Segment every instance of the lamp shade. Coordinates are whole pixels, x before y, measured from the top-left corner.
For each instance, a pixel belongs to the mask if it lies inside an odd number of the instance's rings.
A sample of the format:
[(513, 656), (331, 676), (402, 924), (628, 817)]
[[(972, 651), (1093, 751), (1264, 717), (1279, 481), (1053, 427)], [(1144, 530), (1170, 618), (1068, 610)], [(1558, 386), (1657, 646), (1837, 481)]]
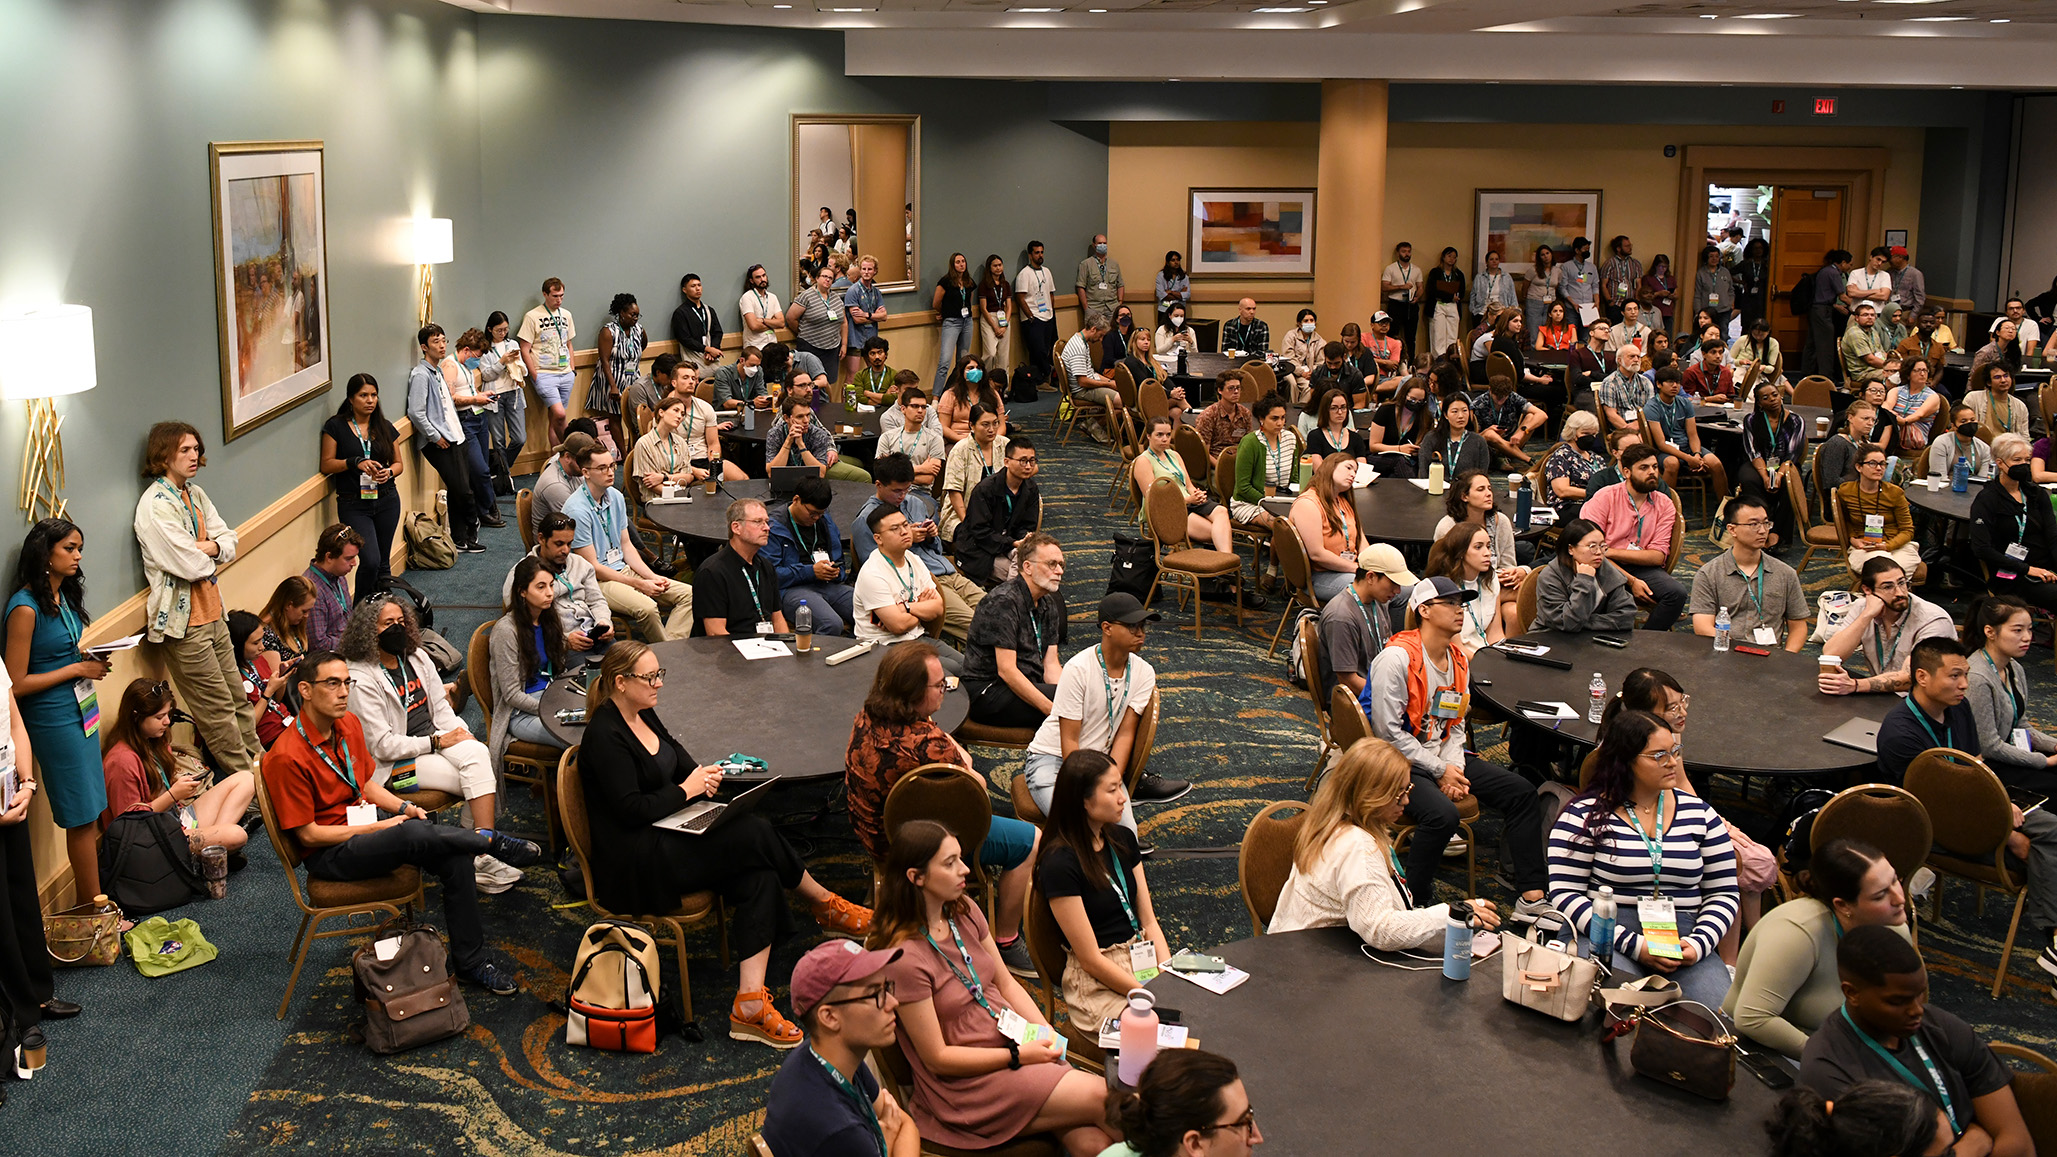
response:
[(413, 241), (414, 263), (420, 265), (448, 263), (454, 260), (452, 220), (443, 218), (416, 218), (413, 222)]
[(92, 390), (97, 383), (91, 308), (77, 305), (57, 305), (34, 310), (0, 313), (0, 399), (17, 400), (57, 397)]

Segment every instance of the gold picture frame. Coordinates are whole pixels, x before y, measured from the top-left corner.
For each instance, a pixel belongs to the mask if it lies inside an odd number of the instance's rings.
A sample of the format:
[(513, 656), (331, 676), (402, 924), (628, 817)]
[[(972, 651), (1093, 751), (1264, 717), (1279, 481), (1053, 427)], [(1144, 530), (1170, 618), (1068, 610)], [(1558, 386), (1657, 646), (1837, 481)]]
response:
[(331, 384), (332, 330), (327, 291), (324, 145), (320, 140), (210, 143), (208, 147), (224, 441), (234, 440), (328, 390)]
[[(810, 129), (840, 129), (850, 134), (842, 147), (848, 150), (850, 172), (844, 175), (852, 187), (852, 195), (841, 208), (855, 212), (854, 201), (865, 199), (865, 130), (887, 130), (890, 148), (904, 151), (904, 192), (894, 201), (911, 213), (911, 230), (905, 229), (892, 210), (888, 209), (887, 242), (876, 241), (880, 230), (875, 223), (867, 228), (865, 221), (874, 221), (879, 213), (867, 211), (860, 220), (855, 258), (869, 251), (880, 258), (882, 266), (876, 285), (882, 293), (917, 291), (922, 286), (921, 119), (917, 114), (813, 114), (793, 113), (789, 115), (790, 258), (784, 277), (797, 280), (799, 263), (807, 251), (807, 235), (818, 209), (802, 203), (821, 199), (810, 194), (813, 183), (803, 170), (811, 151), (803, 146), (803, 134)], [(901, 261), (893, 263), (884, 246), (897, 244)], [(890, 129), (904, 130), (904, 136), (892, 137)], [(791, 286), (795, 295), (806, 286), (796, 283)], [(830, 205), (832, 217), (840, 206)]]

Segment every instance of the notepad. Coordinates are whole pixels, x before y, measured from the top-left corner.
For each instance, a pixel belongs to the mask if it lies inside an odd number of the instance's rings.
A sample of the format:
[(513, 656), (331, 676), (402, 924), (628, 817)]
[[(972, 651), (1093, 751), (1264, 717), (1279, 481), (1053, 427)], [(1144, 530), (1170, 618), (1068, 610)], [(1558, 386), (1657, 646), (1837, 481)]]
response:
[(793, 652), (782, 641), (756, 638), (734, 638), (732, 643), (746, 659), (754, 660), (792, 656)]
[(1228, 964), (1221, 973), (1187, 972), (1166, 968), (1163, 971), (1218, 995), (1223, 995), (1239, 986), (1250, 978), (1250, 973)]

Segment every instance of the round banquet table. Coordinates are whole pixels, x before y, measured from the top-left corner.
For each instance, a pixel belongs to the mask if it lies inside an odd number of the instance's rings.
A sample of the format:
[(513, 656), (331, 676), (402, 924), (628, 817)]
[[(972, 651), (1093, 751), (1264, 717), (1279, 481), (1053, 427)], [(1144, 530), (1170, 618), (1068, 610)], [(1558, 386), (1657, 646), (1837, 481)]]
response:
[[(1389, 543), (1403, 548), (1411, 546), (1425, 548), (1433, 544), (1435, 526), (1446, 514), (1445, 495), (1432, 495), (1412, 480), (1383, 476), (1371, 486), (1356, 489), (1353, 494), (1356, 511), (1368, 541)], [(1494, 482), (1499, 510), (1512, 519), (1515, 506), (1507, 494), (1504, 476), (1495, 475)], [(1263, 505), (1276, 516), (1284, 517), (1293, 503), (1290, 495), (1263, 499)]]
[[(1593, 642), (1590, 635), (1537, 631), (1519, 637), (1549, 647), (1549, 658), (1571, 661), (1570, 671), (1519, 661), (1494, 648), (1482, 648), (1471, 661), (1472, 693), (1520, 725), (1535, 727), (1589, 747), (1596, 743), (1596, 726), (1586, 721), (1591, 675), (1598, 670), (1606, 680), (1610, 693), (1618, 691), (1630, 670), (1646, 666), (1666, 671), (1681, 683), (1693, 700), (1683, 743), (1686, 767), (1705, 772), (1796, 776), (1867, 772), (1877, 766), (1874, 757), (1820, 738), (1853, 717), (1879, 721), (1900, 699), (1882, 694), (1831, 696), (1817, 691), (1818, 658), (1773, 647), (1769, 656), (1713, 652), (1711, 639), (1687, 633), (1624, 630), (1605, 633), (1629, 642), (1619, 650)], [(1554, 725), (1533, 721), (1514, 705), (1521, 700), (1566, 702), (1579, 716)]]
[[(718, 543), (725, 542), (728, 536), (726, 509), (733, 500), (754, 499), (769, 503), (769, 482), (761, 477), (724, 483), (715, 495), (706, 495), (704, 483), (692, 488), (692, 503), (669, 502), (643, 505), (643, 514), (660, 527), (686, 537)], [(829, 479), (834, 496), (829, 512), (846, 543), (850, 540), (857, 512), (876, 492), (871, 484), (838, 479)]]
[[(1730, 1099), (1716, 1103), (1632, 1073), (1628, 1041), (1600, 1044), (1597, 1015), (1569, 1024), (1502, 1000), (1500, 956), (1476, 962), (1469, 982), (1446, 981), (1439, 969), (1408, 973), (1367, 960), (1352, 930), (1340, 926), (1260, 936), (1208, 950), (1251, 974), (1251, 979), (1220, 997), (1166, 974), (1149, 984), (1164, 1005), (1178, 1008), (1198, 1047), (1234, 1059), (1259, 1118), (1267, 1155), (1471, 1153), (1530, 1148), (1537, 1152), (1643, 1155), (1666, 1147), (1655, 1138), (1672, 1138), (1699, 1152), (1760, 1153), (1776, 1096), (1738, 1063)], [(1282, 1019), (1281, 1010), (1300, 1010), (1303, 1015)]]
[[(1696, 421), (1703, 436), (1716, 433), (1741, 440), (1742, 424), (1753, 410), (1745, 407), (1730, 409), (1721, 406), (1698, 403), (1695, 412)], [(1832, 419), (1832, 411), (1826, 407), (1790, 405), (1786, 408), (1802, 418), (1807, 440), (1811, 442), (1825, 441), (1829, 434), (1821, 429), (1819, 419)]]
[(1985, 482), (1968, 481), (1966, 492), (1958, 494), (1946, 484), (1931, 491), (1926, 485), (1912, 484), (1905, 486), (1904, 491), (1910, 506), (1959, 522), (1968, 522), (1972, 503), (1983, 490)]
[[(842, 776), (852, 723), (867, 695), (886, 648), (881, 647), (835, 667), (825, 667), (824, 657), (857, 644), (852, 639), (816, 636), (814, 652), (789, 658), (746, 660), (728, 638), (695, 638), (657, 643), (652, 647), (668, 674), (656, 708), (661, 722), (697, 761), (712, 763), (736, 751), (765, 759), (773, 776), (799, 781)], [(543, 693), (541, 719), (554, 738), (567, 747), (582, 742), (584, 725), (559, 723), (557, 711), (585, 706), (585, 695), (558, 678)], [(960, 689), (948, 692), (934, 722), (951, 732), (966, 719), (969, 697)], [(589, 677), (598, 678), (597, 663)]]
[[(880, 432), (878, 412), (858, 413), (830, 401), (814, 413), (817, 420), (830, 428), (838, 455), (868, 460), (873, 456)], [(765, 443), (769, 428), (779, 419), (776, 408), (770, 411), (759, 411), (755, 418), (755, 429), (745, 429), (740, 415), (722, 414), (724, 420), (733, 420), (733, 427), (720, 433), (725, 455), (734, 459), (753, 477), (762, 477), (765, 472)]]

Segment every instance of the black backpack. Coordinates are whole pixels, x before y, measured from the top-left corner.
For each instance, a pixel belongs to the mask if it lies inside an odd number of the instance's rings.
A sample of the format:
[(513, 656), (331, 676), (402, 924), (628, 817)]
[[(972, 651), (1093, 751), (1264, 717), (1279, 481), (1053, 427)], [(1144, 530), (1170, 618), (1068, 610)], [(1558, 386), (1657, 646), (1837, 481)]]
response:
[(205, 894), (205, 885), (195, 856), (175, 813), (138, 809), (119, 814), (108, 824), (100, 846), (99, 867), (102, 891), (120, 906), (125, 916), (138, 917), (173, 909)]
[(1114, 533), (1110, 576), (1106, 593), (1127, 592), (1147, 606), (1158, 569), (1153, 545), (1148, 539), (1132, 536), (1118, 531)]
[(1789, 307), (1796, 317), (1806, 318), (1813, 304), (1815, 273), (1808, 273), (1800, 276), (1788, 294)]
[(990, 371), (994, 380), (995, 388), (1010, 402), (1021, 404), (1032, 403), (1038, 400), (1039, 390), (1037, 382), (1024, 370), (1017, 370), (1010, 381), (1008, 374), (1003, 368)]

